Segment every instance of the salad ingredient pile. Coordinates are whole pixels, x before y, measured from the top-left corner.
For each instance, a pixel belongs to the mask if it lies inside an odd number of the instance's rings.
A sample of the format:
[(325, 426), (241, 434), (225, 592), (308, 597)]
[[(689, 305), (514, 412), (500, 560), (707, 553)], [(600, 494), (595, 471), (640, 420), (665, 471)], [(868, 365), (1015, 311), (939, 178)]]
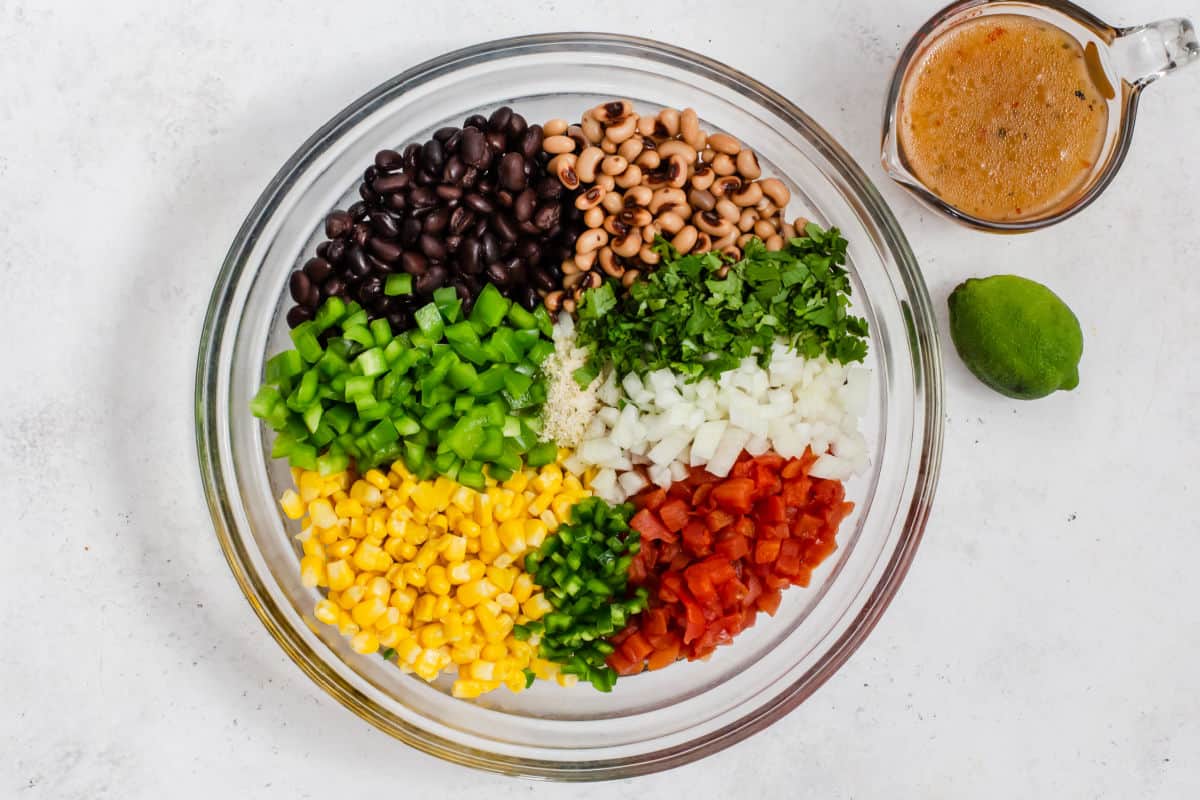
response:
[(328, 216), (326, 241), (290, 282), (292, 348), (270, 358), (250, 410), (275, 431), (271, 455), (290, 461), (295, 486), (280, 497), (284, 515), (298, 522), (299, 571), (304, 584), (323, 594), (314, 601), (314, 619), (337, 628), (357, 654), (376, 654), (464, 699), (499, 689), (521, 692), (540, 680), (612, 691), (619, 677), (706, 657), (780, 606), (786, 586), (808, 586), (817, 567), (836, 549), (839, 525), (854, 510), (842, 484), (867, 468), (869, 448), (858, 423), (868, 406), (867, 322), (852, 313), (846, 242), (836, 229), (784, 217), (791, 195), (734, 136), (703, 132), (692, 109), (639, 116), (627, 100), (590, 108), (576, 127), (557, 119), (537, 127), (506, 108), (439, 131), (427, 143), (379, 152), (360, 189), (362, 200)]

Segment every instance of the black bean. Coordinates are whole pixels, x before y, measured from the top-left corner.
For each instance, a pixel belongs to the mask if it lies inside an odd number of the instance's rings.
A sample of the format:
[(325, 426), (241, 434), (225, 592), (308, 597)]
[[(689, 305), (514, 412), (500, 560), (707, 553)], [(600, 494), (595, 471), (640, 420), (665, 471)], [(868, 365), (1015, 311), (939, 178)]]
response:
[(372, 238), (368, 243), (368, 247), (372, 254), (381, 260), (386, 263), (394, 263), (399, 260), (403, 252), (401, 246), (395, 242), (379, 238)]
[(373, 190), (370, 186), (364, 183), (359, 185), (359, 194), (363, 201), (369, 204), (374, 204), (379, 202), (381, 198), (379, 194)]
[(432, 260), (439, 261), (444, 260), (447, 254), (447, 250), (443, 241), (434, 236), (427, 234), (422, 234), (419, 240), (419, 247), (426, 257)]
[(519, 221), (516, 223), (517, 229), (520, 232), (530, 236), (537, 235), (542, 231), (530, 219), (525, 221)]
[(403, 152), (404, 168), (408, 170), (412, 170), (416, 169), (422, 146), (418, 143), (410, 143)]
[(468, 166), (459, 182), (464, 188), (470, 188), (476, 185), (480, 172), (475, 166)]
[(354, 246), (347, 249), (345, 260), (348, 269), (353, 275), (361, 278), (369, 274), (371, 270), (369, 263), (366, 259), (363, 251), (359, 246)]
[(441, 142), (435, 138), (428, 141), (422, 146), (420, 162), (422, 167), (422, 171), (433, 173), (440, 171), (445, 162), (445, 151)]
[(346, 213), (355, 221), (365, 219), (369, 210), (365, 202), (357, 201), (347, 208)]
[(449, 209), (443, 207), (432, 211), (424, 220), (422, 229), (424, 234), (436, 235), (441, 233), (448, 225), (451, 217), (451, 213)]
[(541, 248), (536, 239), (532, 238), (526, 238), (519, 242), (514, 250), (515, 253), (524, 260), (532, 264), (538, 263), (541, 259)]
[(493, 203), (482, 195), (477, 193), (469, 193), (463, 197), (463, 203), (468, 207), (480, 214), (490, 214), (494, 211), (494, 207)]
[(541, 302), (541, 298), (533, 288), (527, 286), (520, 291), (514, 299), (523, 306), (527, 311), (533, 311)]
[(452, 284), (455, 289), (458, 299), (464, 303), (471, 299), (472, 293), (468, 285), (459, 279)]
[(405, 171), (381, 176), (375, 179), (372, 183), (372, 187), (376, 193), (385, 195), (401, 191), (411, 185), (413, 176)]
[[(481, 254), (485, 262), (490, 263), (499, 259), (500, 255), (499, 241), (491, 231), (487, 231), (481, 235), (480, 241), (482, 250)], [(484, 219), (484, 223), (487, 224), (488, 220)]]
[(286, 321), (289, 327), (293, 328), (314, 318), (314, 310), (305, 306), (296, 305), (289, 310), (286, 316)]
[(495, 214), (490, 221), (490, 227), (500, 238), (508, 242), (514, 242), (518, 237), (518, 231), (514, 222), (505, 214)]
[(447, 153), (456, 152), (461, 141), (462, 132), (461, 129), (455, 129), (455, 132), (444, 141), (443, 145)]
[(500, 185), (512, 192), (518, 192), (524, 189), (526, 184), (526, 178), (524, 170), (525, 160), (521, 153), (513, 151), (505, 154), (501, 160), (499, 168)]
[(370, 228), (367, 224), (361, 223), (356, 223), (353, 227), (349, 238), (351, 242), (359, 246), (364, 246), (370, 235)]
[(327, 240), (319, 243), (315, 249), (316, 256), (323, 259), (328, 260), (328, 253), (331, 242)]
[(345, 240), (340, 239), (329, 242), (326, 255), (326, 259), (332, 264), (339, 264), (342, 260), (345, 254), (346, 244)]
[(401, 310), (393, 311), (386, 316), (390, 327), (393, 331), (398, 332), (407, 328), (411, 319), (408, 314)]
[(474, 218), (473, 212), (469, 209), (463, 206), (459, 206), (452, 211), (449, 220), (449, 229), (452, 234), (457, 235), (463, 234)]
[(377, 276), (371, 276), (364, 280), (360, 288), (360, 295), (363, 300), (368, 303), (376, 301), (382, 296), (383, 290), (383, 282), (381, 278)]
[(518, 113), (512, 113), (506, 126), (507, 133), (513, 142), (520, 142), (528, 128), (528, 124), (525, 118)]
[(325, 220), (325, 234), (330, 239), (336, 239), (340, 238), (348, 232), (354, 221), (353, 217), (345, 211), (337, 210), (328, 215)]
[(297, 303), (304, 304), (313, 285), (308, 276), (303, 271), (296, 271), (291, 274), (289, 281), (289, 290), (292, 297)]
[(447, 182), (456, 184), (461, 181), (467, 170), (467, 166), (462, 157), (457, 154), (448, 159), (443, 171), (443, 179)]
[(323, 293), (327, 296), (341, 296), (345, 294), (347, 286), (345, 281), (341, 277), (334, 276), (327, 280), (322, 286)]
[(536, 208), (532, 215), (531, 219), (536, 226), (545, 232), (557, 223), (560, 217), (560, 204), (552, 202), (546, 202)]
[(466, 237), (460, 245), (458, 253), (458, 262), (462, 270), (470, 275), (479, 274), (483, 267), (481, 248), (479, 240), (473, 237)]
[(363, 183), (370, 184), (378, 177), (379, 173), (378, 169), (373, 164), (364, 170), (363, 177)]
[(415, 209), (425, 209), (437, 205), (437, 197), (434, 191), (426, 186), (418, 186), (409, 192), (409, 201), (411, 206)]
[(473, 127), (481, 131), (485, 129), (488, 123), (487, 118), (479, 114), (474, 114), (465, 119), (463, 126), (464, 130), (469, 127)]
[(433, 135), (433, 139), (444, 145), (455, 133), (459, 132), (459, 128), (452, 126), (448, 126), (438, 129)]
[(435, 265), (422, 275), (418, 276), (414, 282), (414, 288), (419, 294), (428, 295), (445, 284), (448, 274), (446, 268), (440, 265)]
[(532, 164), (541, 150), (543, 138), (543, 131), (541, 125), (536, 125), (529, 126), (522, 136), (520, 142), (520, 149), (526, 160)]
[(304, 273), (313, 281), (319, 283), (323, 283), (333, 271), (332, 265), (324, 258), (317, 257), (309, 259), (303, 267)]
[(385, 202), (388, 208), (394, 211), (404, 211), (408, 206), (407, 198), (405, 194), (397, 192), (386, 196)]
[(490, 130), (484, 134), (491, 153), (496, 154), (503, 153), (507, 147), (507, 138), (503, 131), (499, 131)]
[(478, 167), (486, 166), (488, 159), (488, 146), (482, 131), (473, 127), (464, 128), (460, 147), (461, 157), (466, 164)]
[(422, 231), (422, 224), (420, 220), (410, 217), (405, 219), (401, 226), (400, 239), (402, 246), (409, 248), (415, 245)]
[(478, 182), (476, 188), (477, 193), (484, 195), (489, 195), (495, 191), (497, 187), (495, 181), (490, 173), (484, 173)]
[(511, 281), (511, 276), (500, 262), (493, 262), (488, 265), (485, 273), (488, 280), (500, 287), (507, 287)]
[(524, 282), (527, 273), (525, 262), (518, 256), (514, 255), (507, 258), (503, 263), (504, 268), (510, 275), (514, 282)]
[(463, 240), (462, 236), (450, 234), (444, 240), (446, 248), (451, 255), (457, 252)]
[(378, 169), (384, 171), (389, 171), (399, 169), (403, 163), (403, 156), (395, 150), (385, 149), (378, 152), (375, 157), (375, 164)]
[(435, 187), (435, 192), (439, 198), (448, 204), (454, 201), (458, 201), (463, 195), (463, 191), (461, 187), (450, 184), (440, 184)]
[(401, 258), (401, 269), (406, 273), (412, 275), (420, 275), (425, 273), (428, 267), (426, 259), (422, 254), (411, 251), (406, 251)]
[(547, 200), (553, 200), (558, 199), (563, 194), (564, 188), (560, 180), (557, 177), (550, 176), (539, 179), (535, 187), (539, 198)]
[(513, 112), (511, 108), (507, 106), (501, 106), (493, 111), (487, 121), (487, 129), (490, 131), (504, 131), (506, 127), (511, 119)]
[(514, 197), (512, 193), (506, 189), (502, 189), (501, 191), (495, 193), (494, 198), (498, 205), (503, 208), (511, 208), (513, 203)]
[(374, 273), (385, 275), (389, 274), (395, 271), (392, 265), (369, 253), (366, 257)]
[(531, 283), (537, 288), (543, 291), (551, 291), (555, 289), (557, 282), (554, 275), (548, 271), (543, 269), (539, 269), (534, 271), (531, 277)]
[(369, 218), (371, 226), (374, 232), (380, 236), (387, 238), (395, 238), (399, 236), (400, 232), (400, 221), (397, 216), (386, 212), (378, 211), (371, 214)]

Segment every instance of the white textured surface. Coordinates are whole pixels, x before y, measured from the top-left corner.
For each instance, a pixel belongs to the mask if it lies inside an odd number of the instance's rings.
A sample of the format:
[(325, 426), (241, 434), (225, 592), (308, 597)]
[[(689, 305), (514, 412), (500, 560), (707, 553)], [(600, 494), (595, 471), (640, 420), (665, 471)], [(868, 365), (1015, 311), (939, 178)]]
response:
[[(0, 362), (0, 503), (5, 555), (0, 564), (8, 639), (0, 653), (0, 798), (386, 797), (517, 798), (521, 797), (1180, 798), (1200, 795), (1200, 593), (1194, 573), (1200, 556), (1200, 522), (1196, 517), (1200, 330), (1199, 67), (1147, 92), (1134, 148), (1111, 190), (1084, 215), (1047, 232), (1008, 239), (969, 232), (925, 213), (883, 178), (876, 159), (881, 100), (898, 48), (935, 8), (933, 1), (751, 2), (762, 11), (730, 17), (727, 3), (611, 2), (587, 12), (568, 2), (187, 3), (0, 3), (0, 264), (7, 335)], [(1069, 301), (1085, 325), (1081, 389), (1026, 405), (982, 389), (948, 351), (945, 466), (935, 512), (908, 581), (871, 639), (817, 695), (778, 725), (721, 755), (662, 776), (589, 787), (555, 787), (478, 774), (418, 754), (362, 723), (310, 684), (267, 636), (234, 584), (212, 534), (195, 467), (192, 415), (193, 360), (208, 292), (226, 247), (260, 189), (296, 146), (343, 104), (398, 71), (451, 48), (495, 37), (553, 29), (606, 29), (652, 36), (705, 52), (766, 81), (794, 99), (847, 145), (894, 206), (921, 261), (944, 327), (946, 293), (964, 277), (1012, 271), (1045, 281)], [(1120, 25), (1198, 10), (1187, 3), (1095, 1), (1094, 11)]]

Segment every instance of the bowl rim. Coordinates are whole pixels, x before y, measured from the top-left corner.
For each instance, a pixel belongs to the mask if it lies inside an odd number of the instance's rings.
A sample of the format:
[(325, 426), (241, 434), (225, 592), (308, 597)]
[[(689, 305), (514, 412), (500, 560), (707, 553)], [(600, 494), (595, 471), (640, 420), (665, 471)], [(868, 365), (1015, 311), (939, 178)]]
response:
[[(942, 407), (944, 388), (938, 336), (931, 301), (915, 257), (895, 217), (870, 179), (841, 145), (795, 104), (755, 79), (705, 55), (652, 39), (600, 32), (557, 32), (497, 39), (467, 46), (417, 64), (376, 86), (347, 105), (302, 143), (267, 184), (238, 230), (218, 273), (203, 323), (196, 367), (195, 412), (197, 454), (203, 488), (218, 541), (241, 591), (271, 636), (306, 675), (356, 716), (421, 751), (457, 764), (503, 774), (568, 781), (611, 780), (678, 767), (722, 750), (766, 728), (797, 707), (836, 672), (870, 634), (902, 583), (921, 539), (935, 493), (941, 462), (943, 431)], [(571, 762), (502, 756), (463, 746), (406, 722), (381, 715), (367, 697), (310, 661), (291, 641), (283, 614), (269, 602), (264, 603), (265, 587), (253, 569), (228, 502), (219, 450), (217, 408), (218, 354), (227, 322), (222, 312), (244, 270), (258, 236), (293, 177), (307, 168), (337, 137), (373, 112), (377, 102), (459, 66), (521, 51), (558, 52), (568, 49), (597, 52), (634, 50), (643, 58), (679, 65), (706, 78), (741, 91), (808, 134), (808, 141), (838, 173), (877, 225), (898, 270), (908, 301), (902, 300), (915, 356), (912, 366), (919, 390), (913, 409), (924, 415), (911, 502), (896, 515), (904, 518), (902, 535), (864, 606), (812, 670), (777, 697), (775, 705), (756, 715), (743, 717), (705, 738), (645, 754), (633, 762), (617, 759)]]

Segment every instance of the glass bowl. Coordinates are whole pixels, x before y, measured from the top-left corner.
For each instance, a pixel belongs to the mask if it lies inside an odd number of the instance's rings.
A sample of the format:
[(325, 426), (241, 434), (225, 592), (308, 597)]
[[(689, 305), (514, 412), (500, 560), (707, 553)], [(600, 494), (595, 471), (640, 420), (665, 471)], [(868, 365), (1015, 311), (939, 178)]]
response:
[[(720, 750), (762, 729), (797, 706), (838, 669), (868, 634), (899, 586), (920, 539), (938, 475), (942, 435), (942, 379), (936, 331), (927, 292), (904, 234), (875, 188), (839, 145), (796, 106), (755, 80), (701, 55), (652, 41), (602, 34), (554, 34), (502, 40), (456, 51), (406, 71), (351, 104), (305, 142), (265, 189), (235, 238), (213, 290), (199, 352), (196, 393), (197, 434), (200, 465), (217, 536), (243, 592), (273, 638), (314, 681), (361, 718), (416, 748), (457, 763), (503, 773), (571, 780), (609, 779), (667, 769)], [(765, 173), (781, 177), (794, 193), (789, 213), (841, 228), (848, 240), (856, 313), (867, 316), (871, 329), (872, 401), (863, 425), (873, 459), (868, 473), (846, 484), (848, 497), (859, 504), (839, 534), (839, 550), (816, 572), (812, 587), (791, 589), (779, 611), (706, 660), (620, 680), (611, 695), (581, 686), (538, 685), (518, 696), (501, 689), (473, 702), (451, 698), (444, 684), (427, 684), (378, 657), (354, 654), (339, 633), (312, 618), (318, 591), (300, 585), (294, 524), (283, 519), (275, 499), (291, 482), (286, 464), (269, 459), (269, 432), (247, 411), (268, 355), (291, 346), (286, 334), (287, 276), (321, 240), (323, 215), (350, 202), (359, 176), (377, 150), (426, 138), (437, 128), (508, 103), (532, 121), (579, 117), (585, 109), (612, 97), (631, 98), (640, 111), (665, 105), (697, 108), (706, 129), (729, 131), (758, 152)]]

